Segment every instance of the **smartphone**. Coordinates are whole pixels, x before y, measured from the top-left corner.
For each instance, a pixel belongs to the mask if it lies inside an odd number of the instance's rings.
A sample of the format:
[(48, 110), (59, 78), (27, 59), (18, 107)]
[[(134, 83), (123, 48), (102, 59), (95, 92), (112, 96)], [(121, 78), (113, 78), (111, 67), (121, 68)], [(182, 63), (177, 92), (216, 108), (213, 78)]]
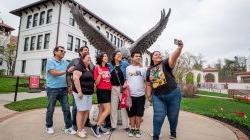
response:
[(179, 40), (178, 39), (174, 39), (174, 44), (177, 45), (178, 45)]

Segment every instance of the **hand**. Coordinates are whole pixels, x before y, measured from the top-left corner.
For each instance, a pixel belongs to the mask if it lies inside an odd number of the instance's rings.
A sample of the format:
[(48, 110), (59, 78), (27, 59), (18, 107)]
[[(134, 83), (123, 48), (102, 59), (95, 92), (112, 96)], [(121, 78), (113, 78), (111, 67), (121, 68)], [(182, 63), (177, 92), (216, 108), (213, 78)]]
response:
[(152, 103), (152, 96), (148, 96), (147, 98), (150, 103)]
[(68, 89), (68, 93), (69, 95), (73, 95), (73, 91), (71, 86), (69, 86)]
[(67, 71), (67, 72), (71, 73), (75, 70), (75, 66), (71, 66)]
[(78, 92), (78, 96), (81, 100), (83, 97), (84, 96), (82, 92), (80, 92), (79, 94)]
[(182, 40), (178, 40), (178, 47), (183, 48), (184, 44), (183, 44)]
[(128, 86), (127, 82), (125, 82), (123, 86), (123, 88), (127, 88)]

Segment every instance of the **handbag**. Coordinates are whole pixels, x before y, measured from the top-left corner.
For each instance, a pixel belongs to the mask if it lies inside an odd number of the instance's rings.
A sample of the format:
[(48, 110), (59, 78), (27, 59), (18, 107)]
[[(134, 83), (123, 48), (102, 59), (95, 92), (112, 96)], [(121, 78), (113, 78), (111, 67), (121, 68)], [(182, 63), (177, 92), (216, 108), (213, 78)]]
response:
[(121, 96), (120, 106), (119, 104), (120, 108), (129, 108), (129, 110), (132, 106), (132, 99), (130, 95), (131, 95), (130, 92), (129, 88), (123, 88), (122, 97)]
[(116, 75), (120, 86), (120, 90), (122, 94), (121, 99), (119, 99), (118, 109), (119, 107), (119, 109), (124, 108), (130, 108), (132, 105), (132, 100), (130, 95), (130, 91), (129, 88), (123, 88), (120, 81), (118, 74), (118, 72), (115, 68)]

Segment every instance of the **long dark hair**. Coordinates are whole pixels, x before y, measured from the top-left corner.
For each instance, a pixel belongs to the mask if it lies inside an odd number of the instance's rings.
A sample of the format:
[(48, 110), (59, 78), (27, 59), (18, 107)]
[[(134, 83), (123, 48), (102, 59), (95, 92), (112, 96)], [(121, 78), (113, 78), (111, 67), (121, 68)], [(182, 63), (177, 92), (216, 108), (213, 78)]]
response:
[(158, 52), (160, 53), (160, 51), (155, 51), (151, 53), (150, 58), (150, 67), (153, 67), (155, 65), (152, 59), (153, 55)]
[[(101, 52), (101, 53), (97, 55), (96, 60), (96, 64), (100, 66), (102, 66), (102, 64), (103, 58), (106, 53), (107, 56), (107, 53), (105, 52)], [(108, 65), (106, 62), (105, 67), (108, 67)]]
[(114, 59), (117, 53), (120, 53), (122, 51), (115, 51), (112, 56), (111, 64), (114, 65), (115, 65), (115, 60)]

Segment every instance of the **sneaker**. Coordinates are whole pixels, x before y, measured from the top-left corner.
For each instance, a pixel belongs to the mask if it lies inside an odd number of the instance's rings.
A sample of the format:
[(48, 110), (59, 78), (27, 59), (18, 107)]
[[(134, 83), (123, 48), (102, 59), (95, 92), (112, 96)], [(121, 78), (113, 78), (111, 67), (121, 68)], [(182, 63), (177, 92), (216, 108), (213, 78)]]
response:
[(127, 132), (129, 132), (131, 130), (128, 128), (123, 129)]
[(91, 128), (91, 129), (95, 137), (96, 136), (98, 138), (102, 137), (101, 136), (100, 133), (99, 129), (100, 131), (100, 127), (96, 125), (92, 127)]
[[(163, 137), (162, 136), (162, 133), (160, 133), (159, 138)], [(153, 133), (150, 133), (150, 136), (153, 137)]]
[(110, 132), (114, 132), (116, 129), (117, 128), (112, 128), (111, 127)]
[(53, 134), (54, 132), (54, 131), (53, 127), (49, 127), (51, 128), (46, 128), (47, 133), (49, 134)]
[(85, 135), (84, 131), (78, 131), (77, 130), (76, 135), (81, 138), (85, 138), (86, 137), (86, 133)]
[(83, 132), (86, 136), (87, 132), (83, 129), (80, 131)]
[(102, 127), (100, 127), (99, 132), (106, 135), (110, 135), (110, 131)]
[(141, 138), (141, 134), (142, 135), (140, 130), (138, 129), (136, 130), (135, 131), (135, 135), (137, 138)]
[(170, 139), (175, 139), (176, 137), (176, 132), (171, 132)]
[(130, 137), (133, 137), (135, 132), (135, 130), (134, 129), (130, 129), (128, 133), (129, 138)]
[(72, 127), (67, 129), (66, 129), (63, 131), (67, 134), (71, 134), (72, 135), (76, 134), (76, 132)]

